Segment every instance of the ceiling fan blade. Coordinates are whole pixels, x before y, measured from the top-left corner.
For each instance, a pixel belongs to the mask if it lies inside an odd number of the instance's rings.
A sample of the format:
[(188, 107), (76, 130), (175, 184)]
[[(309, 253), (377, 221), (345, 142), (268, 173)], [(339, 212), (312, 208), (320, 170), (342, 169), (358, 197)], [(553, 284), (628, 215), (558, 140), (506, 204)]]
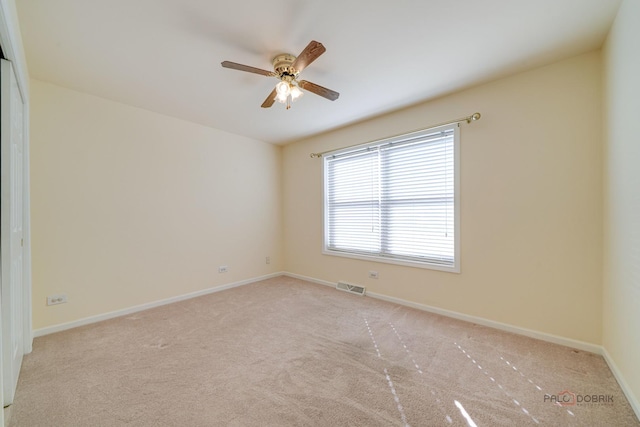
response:
[(292, 67), (299, 72), (300, 72), (305, 68), (326, 51), (325, 47), (320, 43), (316, 41), (312, 40), (298, 56), (294, 62), (293, 61)]
[(261, 107), (263, 108), (267, 108), (271, 107), (274, 103), (276, 98), (277, 93), (275, 87), (262, 104)]
[(339, 98), (339, 93), (316, 84), (305, 80), (298, 81), (298, 86), (301, 88), (309, 91), (332, 101), (334, 101)]
[(271, 77), (277, 75), (273, 72), (269, 71), (237, 63), (228, 61), (224, 61), (221, 64), (223, 68), (228, 68), (248, 72), (258, 74)]

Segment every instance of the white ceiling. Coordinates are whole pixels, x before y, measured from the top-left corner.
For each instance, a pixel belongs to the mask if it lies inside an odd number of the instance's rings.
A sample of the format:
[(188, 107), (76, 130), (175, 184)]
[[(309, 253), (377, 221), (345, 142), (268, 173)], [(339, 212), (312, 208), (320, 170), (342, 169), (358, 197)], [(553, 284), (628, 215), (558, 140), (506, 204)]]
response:
[[(16, 0), (29, 71), (33, 78), (259, 140), (281, 144), (388, 112), (486, 81), (601, 47), (621, 0), (329, 0), (325, 1), (309, 0), (120, 0), (98, 1), (76, 0)], [(282, 52), (297, 55), (312, 39), (323, 43), (327, 51), (301, 73), (301, 78), (340, 92), (340, 98), (333, 102), (308, 92), (288, 110), (278, 103), (267, 110), (259, 107), (275, 85), (277, 79), (220, 67), (225, 59), (271, 71), (271, 58)]]

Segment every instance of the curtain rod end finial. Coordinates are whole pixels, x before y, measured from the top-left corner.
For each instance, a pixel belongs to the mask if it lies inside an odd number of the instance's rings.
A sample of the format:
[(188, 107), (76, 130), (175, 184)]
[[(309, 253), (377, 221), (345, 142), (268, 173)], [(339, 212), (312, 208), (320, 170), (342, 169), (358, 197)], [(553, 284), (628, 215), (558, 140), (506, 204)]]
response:
[(474, 121), (476, 121), (480, 119), (481, 118), (481, 114), (477, 112), (475, 113), (471, 116), (471, 120)]

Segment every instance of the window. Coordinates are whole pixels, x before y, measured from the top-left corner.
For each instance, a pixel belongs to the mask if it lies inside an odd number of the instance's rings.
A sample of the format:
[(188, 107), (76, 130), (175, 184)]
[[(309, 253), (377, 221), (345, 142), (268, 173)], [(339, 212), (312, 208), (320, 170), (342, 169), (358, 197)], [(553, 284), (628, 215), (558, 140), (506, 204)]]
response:
[(324, 156), (325, 212), (324, 253), (450, 271), (459, 272), (458, 180), (459, 127), (455, 124), (404, 135), (330, 153)]

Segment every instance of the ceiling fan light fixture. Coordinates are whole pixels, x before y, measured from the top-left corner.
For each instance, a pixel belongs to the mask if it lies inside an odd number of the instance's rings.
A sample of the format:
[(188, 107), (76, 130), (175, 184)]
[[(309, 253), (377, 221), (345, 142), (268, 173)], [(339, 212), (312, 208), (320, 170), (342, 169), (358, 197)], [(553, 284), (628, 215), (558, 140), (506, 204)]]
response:
[(288, 98), (288, 94), (282, 94), (278, 93), (276, 96), (276, 101), (278, 101), (280, 103), (286, 103)]
[(293, 85), (291, 85), (290, 92), (291, 99), (294, 101), (303, 95), (303, 93), (301, 89), (297, 86)]
[(284, 81), (280, 81), (276, 86), (276, 91), (278, 95), (284, 97), (286, 100), (286, 98), (290, 93), (290, 84)]

